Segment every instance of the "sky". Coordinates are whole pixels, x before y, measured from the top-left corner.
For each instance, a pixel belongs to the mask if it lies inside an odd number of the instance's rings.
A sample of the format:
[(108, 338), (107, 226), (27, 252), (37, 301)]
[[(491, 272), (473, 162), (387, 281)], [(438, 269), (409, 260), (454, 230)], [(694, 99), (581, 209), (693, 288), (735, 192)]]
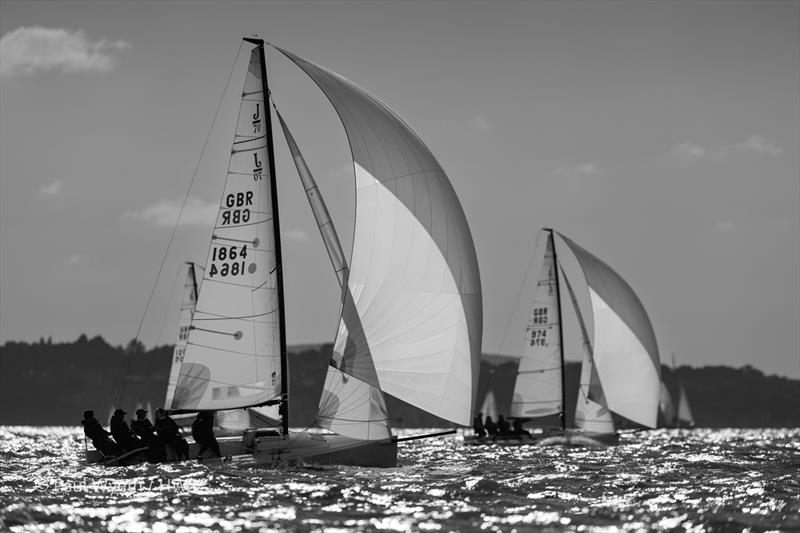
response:
[[(484, 301), (484, 353), (520, 354), (528, 290), (538, 271), (532, 259), (539, 227), (553, 227), (613, 267), (635, 289), (653, 324), (663, 362), (681, 365), (750, 365), (771, 374), (800, 378), (800, 2), (188, 2), (0, 2), (0, 341), (72, 341), (83, 333), (123, 345), (138, 334), (147, 346), (175, 342), (183, 262), (204, 260), (222, 187), (242, 76), (241, 37), (254, 34), (346, 76), (384, 100), (420, 135), (446, 171), (464, 207), (478, 254)], [(275, 133), (286, 280), (288, 343), (332, 342), (338, 319), (339, 289), (283, 140)], [(319, 183), (346, 249), (352, 240), (353, 178), (346, 137), (333, 110), (313, 83), (274, 50), (266, 56), (272, 92)], [(188, 192), (187, 207), (170, 242), (178, 211)]]

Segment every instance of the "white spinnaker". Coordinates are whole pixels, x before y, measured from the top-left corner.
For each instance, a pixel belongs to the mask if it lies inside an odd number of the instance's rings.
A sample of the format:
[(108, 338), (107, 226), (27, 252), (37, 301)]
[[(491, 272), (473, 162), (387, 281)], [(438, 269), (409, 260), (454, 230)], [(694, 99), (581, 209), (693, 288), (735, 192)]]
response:
[(380, 182), (356, 163), (357, 195), (357, 211), (353, 258), (350, 269), (349, 286), (379, 377), (382, 390), (440, 417), (468, 425), (472, 406), (470, 351), (467, 322), (453, 275), (439, 249), (413, 214)]
[(594, 330), (593, 357), (601, 384), (605, 393), (609, 408), (613, 411), (633, 421), (652, 428), (656, 428), (660, 388), (660, 377), (654, 367), (650, 357), (639, 339), (614, 311), (590, 286), (589, 289), (594, 318)]
[(173, 409), (172, 403), (179, 377), (181, 365), (183, 361), (190, 328), (195, 309), (197, 298), (196, 272), (193, 263), (188, 263), (179, 318), (178, 335), (173, 352), (173, 357), (168, 382), (166, 395), (164, 405), (166, 409)]
[(676, 422), (694, 426), (694, 419), (690, 407), (687, 395), (683, 386), (679, 385), (680, 390), (678, 407), (677, 411)]
[[(586, 321), (579, 305), (577, 297), (570, 281), (561, 265), (556, 265), (561, 269), (563, 284), (567, 290), (578, 327), (579, 328), (571, 333), (579, 337), (582, 354), (581, 373), (575, 412), (575, 426), (586, 432), (598, 434), (611, 434), (615, 432), (615, 426), (594, 364), (592, 344), (589, 339), (589, 335)], [(593, 316), (589, 315), (588, 320), (593, 320)], [(593, 329), (597, 327), (594, 323)]]
[(225, 186), (210, 246), (205, 270), (173, 404), (176, 409), (214, 410), (252, 405), (278, 400), (281, 394), (280, 338), (275, 249), (276, 237), (273, 223), (266, 135), (266, 110), (262, 89), (262, 74), (258, 48), (253, 48), (245, 82)]
[(531, 307), (531, 312), (525, 331), (523, 348), (511, 406), (511, 417), (537, 417), (546, 416), (562, 412), (562, 371), (558, 292), (556, 287), (557, 275), (554, 255), (552, 233), (544, 230), (539, 244), (545, 247), (541, 272), (537, 281), (537, 287)]
[(356, 225), (348, 285), (342, 313), (348, 340), (335, 345), (345, 351), (340, 354), (341, 370), (437, 416), (468, 426), (480, 367), (482, 316), (480, 280), (473, 242), (462, 207), (444, 171), (418, 136), (389, 108), (369, 92), (332, 71), (279, 49), (319, 85), (338, 113), (347, 134), (355, 168), (357, 192)]
[[(334, 365), (340, 365), (342, 357), (335, 357), (328, 369), (316, 416), (316, 424), (341, 435), (363, 440), (388, 439), (391, 435), (385, 402), (380, 389), (353, 376), (347, 375)], [(277, 112), (281, 126), (323, 241), (345, 298), (347, 288), (348, 266), (338, 236), (320, 190), (296, 142), (282, 116)], [(335, 353), (342, 354), (349, 339), (345, 323), (341, 320), (334, 348)]]

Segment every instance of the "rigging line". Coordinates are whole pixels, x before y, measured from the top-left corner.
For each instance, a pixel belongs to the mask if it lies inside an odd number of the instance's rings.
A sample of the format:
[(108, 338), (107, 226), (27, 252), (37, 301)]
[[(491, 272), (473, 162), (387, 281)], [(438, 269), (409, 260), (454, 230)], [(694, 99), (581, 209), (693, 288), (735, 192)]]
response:
[[(144, 312), (140, 320), (134, 340), (138, 340), (146, 317), (153, 299), (157, 284), (166, 262), (167, 257), (177, 231), (182, 214), (184, 211), (189, 198), (189, 194), (192, 188), (198, 173), (200, 164), (204, 155), (225, 96), (227, 93), (232, 75), (236, 68), (242, 48), (242, 43), (240, 42), (230, 71), (216, 109), (213, 116), (211, 124), (201, 150), (200, 155), (196, 164), (177, 218), (172, 230), (166, 249), (164, 253), (154, 282), (149, 295)], [(120, 390), (118, 396), (118, 401), (121, 402), (124, 394), (125, 384), (125, 377), (129, 373), (132, 362), (132, 350), (128, 355), (128, 359), (122, 379)]]

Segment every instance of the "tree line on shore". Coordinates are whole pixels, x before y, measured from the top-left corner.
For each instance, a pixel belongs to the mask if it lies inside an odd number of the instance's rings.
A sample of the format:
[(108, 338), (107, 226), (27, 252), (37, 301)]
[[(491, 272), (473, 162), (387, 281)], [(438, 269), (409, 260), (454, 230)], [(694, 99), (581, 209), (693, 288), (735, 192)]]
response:
[[(99, 336), (90, 339), (82, 334), (75, 342), (54, 343), (49, 339), (36, 342), (8, 342), (0, 347), (0, 401), (4, 407), (0, 412), (0, 425), (78, 425), (83, 409), (94, 409), (102, 423), (112, 407), (121, 407), (131, 413), (139, 406), (159, 407), (163, 401), (172, 357), (173, 346), (159, 346), (148, 350), (141, 343), (133, 341), (126, 346), (112, 346)], [(778, 376), (767, 376), (751, 366), (736, 368), (718, 366), (670, 368), (662, 365), (662, 379), (676, 401), (679, 384), (685, 388), (698, 427), (800, 427), (800, 381)], [(292, 426), (306, 426), (312, 424), (332, 347), (328, 344), (289, 347), (290, 418)], [(508, 414), (518, 363), (514, 358), (487, 355), (482, 362), (477, 398), (479, 407), (489, 390), (494, 394), (498, 413)], [(453, 425), (391, 397), (386, 397), (392, 424), (396, 427), (449, 427)], [(567, 362), (565, 375), (567, 424), (572, 423), (580, 371), (579, 362)]]

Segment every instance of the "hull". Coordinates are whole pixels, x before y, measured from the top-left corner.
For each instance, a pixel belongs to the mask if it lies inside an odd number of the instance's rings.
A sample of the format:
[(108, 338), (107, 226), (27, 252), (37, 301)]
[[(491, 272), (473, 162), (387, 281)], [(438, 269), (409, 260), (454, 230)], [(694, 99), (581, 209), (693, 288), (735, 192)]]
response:
[[(286, 438), (271, 431), (249, 431), (239, 437), (225, 437), (217, 439), (220, 446), (222, 458), (215, 458), (207, 451), (200, 460), (205, 464), (235, 464), (245, 466), (271, 466), (301, 464), (305, 463), (373, 467), (397, 467), (397, 440), (367, 441), (350, 438), (335, 434), (300, 432), (290, 431)], [(146, 462), (146, 447), (119, 457), (104, 460), (99, 452), (92, 450), (86, 452), (86, 463), (110, 466), (120, 466)], [(198, 458), (199, 444), (189, 441), (189, 458)]]

